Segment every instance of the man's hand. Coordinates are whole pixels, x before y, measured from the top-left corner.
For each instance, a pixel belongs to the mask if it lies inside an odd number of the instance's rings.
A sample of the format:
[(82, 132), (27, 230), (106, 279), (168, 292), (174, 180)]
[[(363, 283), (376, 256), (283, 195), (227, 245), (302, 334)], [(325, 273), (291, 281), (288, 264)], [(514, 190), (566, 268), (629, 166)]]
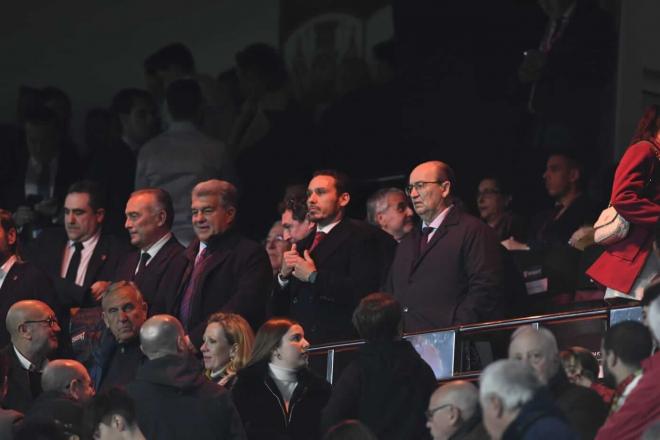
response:
[(593, 227), (589, 226), (582, 226), (573, 233), (568, 242), (569, 245), (581, 251), (594, 244), (594, 231)]
[(295, 261), (300, 258), (297, 252), (296, 244), (294, 243), (290, 250), (284, 252), (283, 255), (282, 264), (280, 270), (280, 277), (284, 279), (288, 278), (292, 272), (294, 268)]
[(111, 283), (112, 282), (106, 281), (96, 281), (96, 282), (92, 284), (90, 288), (92, 295), (96, 301), (101, 301), (104, 293), (107, 288)]
[(293, 264), (293, 276), (304, 282), (309, 282), (309, 278), (312, 273), (317, 271), (315, 264), (313, 260), (310, 255), (308, 250), (304, 250), (304, 257), (297, 256), (297, 258)]
[(528, 245), (523, 243), (521, 243), (516, 240), (512, 237), (502, 241), (501, 243), (506, 249), (510, 251), (519, 250), (525, 250), (529, 251), (530, 249)]

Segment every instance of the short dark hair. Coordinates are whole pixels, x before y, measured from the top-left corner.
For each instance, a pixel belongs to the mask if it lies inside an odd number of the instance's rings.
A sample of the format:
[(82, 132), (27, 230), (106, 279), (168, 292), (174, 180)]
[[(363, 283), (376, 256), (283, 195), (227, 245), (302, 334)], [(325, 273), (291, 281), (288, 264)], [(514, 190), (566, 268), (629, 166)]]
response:
[[(0, 226), (6, 234), (12, 229), (17, 230), (16, 225), (13, 218), (12, 213), (4, 209), (0, 209)], [(16, 240), (14, 244), (10, 246), (10, 251), (14, 254), (16, 253), (18, 240)]]
[(369, 295), (362, 299), (353, 314), (352, 322), (360, 337), (370, 342), (394, 340), (401, 335), (402, 311), (400, 303), (391, 295), (386, 293), (377, 292)]
[(89, 204), (93, 211), (105, 208), (105, 199), (98, 183), (90, 180), (82, 180), (72, 184), (68, 189), (67, 195), (74, 193), (86, 193), (89, 197)]
[(114, 95), (111, 106), (111, 110), (115, 115), (124, 114), (129, 114), (138, 99), (143, 99), (155, 106), (152, 95), (148, 91), (136, 88), (127, 88), (121, 90)]
[(65, 122), (71, 119), (72, 115), (72, 105), (71, 100), (67, 94), (61, 89), (57, 87), (51, 86), (46, 86), (41, 91), (41, 95), (43, 102), (45, 106), (49, 107), (49, 103), (56, 101), (58, 101), (63, 104), (63, 109), (65, 114), (61, 115), (66, 119), (60, 122)]
[(242, 70), (255, 73), (265, 83), (267, 91), (274, 91), (286, 84), (288, 77), (285, 62), (277, 49), (265, 43), (255, 43), (246, 47), (235, 55), (236, 65)]
[(118, 387), (113, 387), (106, 391), (95, 396), (89, 405), (86, 411), (85, 418), (87, 430), (90, 434), (94, 432), (101, 422), (109, 426), (112, 415), (119, 415), (123, 417), (128, 425), (133, 427), (137, 422), (135, 405), (134, 401), (125, 391)]
[(197, 81), (193, 79), (180, 79), (172, 82), (167, 88), (166, 95), (167, 106), (171, 115), (174, 120), (194, 120), (197, 116), (203, 104), (203, 97), (201, 88)]
[(346, 174), (341, 171), (333, 169), (325, 169), (321, 170), (318, 170), (314, 172), (312, 177), (323, 176), (329, 176), (334, 178), (335, 182), (335, 187), (338, 195), (345, 193), (350, 193), (351, 189), (351, 183), (349, 178)]
[(195, 62), (192, 53), (188, 47), (179, 42), (175, 42), (163, 47), (145, 59), (144, 64), (145, 70), (151, 74), (161, 70), (166, 70), (173, 66), (179, 67), (184, 71), (188, 73), (195, 73)]
[(653, 346), (653, 342), (651, 334), (648, 328), (638, 321), (623, 321), (611, 327), (606, 333), (603, 339), (603, 348), (608, 351), (612, 351), (626, 364), (630, 366), (639, 367), (642, 360), (650, 356)]
[(582, 158), (579, 153), (569, 149), (563, 148), (557, 148), (553, 149), (549, 149), (546, 157), (546, 161), (554, 156), (558, 156), (564, 158), (567, 162), (570, 168), (577, 169), (579, 173), (578, 185), (586, 181), (584, 162)]
[(173, 202), (171, 196), (168, 191), (161, 188), (142, 188), (144, 189), (137, 190), (131, 193), (130, 197), (136, 196), (142, 194), (151, 194), (155, 197), (157, 205), (160, 205), (160, 208), (164, 210), (166, 214), (166, 222), (165, 224), (168, 229), (171, 229), (174, 219), (174, 211)]
[(304, 222), (307, 218), (308, 208), (306, 203), (307, 197), (305, 196), (295, 196), (286, 200), (284, 204), (284, 211), (289, 209), (292, 213), (292, 218), (299, 222)]

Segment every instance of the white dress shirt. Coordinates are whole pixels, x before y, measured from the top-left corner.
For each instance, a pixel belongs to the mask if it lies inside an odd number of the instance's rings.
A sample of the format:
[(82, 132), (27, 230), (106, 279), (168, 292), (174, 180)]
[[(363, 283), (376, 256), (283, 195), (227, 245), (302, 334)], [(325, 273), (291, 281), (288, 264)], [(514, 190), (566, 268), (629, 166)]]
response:
[(431, 240), (433, 236), (444, 221), (449, 212), (453, 207), (453, 205), (451, 205), (444, 210), (429, 224), (423, 223), (421, 228), (430, 227), (434, 230), (428, 234), (427, 239), (427, 244)]
[(170, 239), (172, 237), (172, 233), (168, 232), (151, 246), (147, 248), (141, 250), (139, 259), (135, 269), (135, 273), (137, 273), (139, 265), (139, 262), (141, 258), (143, 253), (149, 254), (149, 258), (144, 265), (147, 267), (157, 254), (162, 248)]
[(0, 288), (2, 288), (4, 281), (8, 274), (11, 269), (17, 260), (16, 256), (12, 254), (5, 262), (1, 267), (0, 265)]

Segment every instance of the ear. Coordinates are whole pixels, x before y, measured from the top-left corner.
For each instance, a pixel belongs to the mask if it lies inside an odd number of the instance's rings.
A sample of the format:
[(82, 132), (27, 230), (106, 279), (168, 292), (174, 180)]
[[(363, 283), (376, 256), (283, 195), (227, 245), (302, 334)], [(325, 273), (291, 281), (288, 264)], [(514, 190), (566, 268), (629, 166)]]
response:
[(32, 339), (31, 331), (29, 327), (25, 324), (20, 324), (18, 327), (18, 332), (19, 336), (28, 340)]
[(455, 406), (451, 406), (449, 413), (449, 423), (453, 426), (457, 426), (460, 424), (461, 420), (461, 412), (459, 408)]
[(376, 216), (376, 222), (382, 229), (382, 223), (383, 215), (382, 213), (378, 213)]
[(102, 223), (104, 219), (105, 213), (105, 209), (101, 208), (100, 208), (96, 210), (96, 219), (98, 223)]
[(77, 379), (72, 379), (69, 383), (68, 390), (70, 395), (76, 400), (78, 400), (79, 396), (79, 389), (80, 381)]
[(166, 224), (167, 218), (167, 212), (166, 214), (165, 210), (159, 210), (157, 216), (157, 224), (160, 228), (161, 227)]
[(498, 418), (502, 418), (504, 411), (504, 407), (502, 403), (501, 399), (495, 396), (491, 396), (490, 399), (491, 404), (493, 407), (494, 411)]
[(347, 206), (350, 201), (350, 194), (346, 192), (343, 192), (339, 197), (339, 204), (342, 208), (343, 207)]
[(235, 220), (236, 212), (236, 208), (234, 207), (230, 207), (226, 209), (226, 214), (228, 218), (229, 222), (233, 224), (233, 223)]
[(451, 182), (447, 180), (448, 181), (443, 182), (442, 187), (442, 196), (443, 198), (447, 198), (451, 193), (452, 190), (452, 186)]
[(118, 414), (113, 414), (111, 422), (111, 426), (116, 430), (120, 432), (124, 432), (127, 428), (125, 419), (120, 415)]
[(10, 228), (7, 232), (7, 242), (10, 247), (14, 245), (16, 243), (17, 237), (17, 232), (15, 228)]
[(569, 178), (570, 182), (574, 183), (578, 181), (580, 178), (580, 172), (578, 168), (571, 168), (569, 172)]

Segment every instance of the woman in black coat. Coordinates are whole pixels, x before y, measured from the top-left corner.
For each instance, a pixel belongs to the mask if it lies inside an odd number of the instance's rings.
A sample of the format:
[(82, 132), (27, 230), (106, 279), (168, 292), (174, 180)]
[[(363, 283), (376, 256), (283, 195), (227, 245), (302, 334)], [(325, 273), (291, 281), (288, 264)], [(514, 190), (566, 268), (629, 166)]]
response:
[(242, 420), (249, 440), (313, 440), (321, 438), (320, 425), (320, 413), (330, 397), (330, 385), (307, 368), (307, 349), (310, 345), (304, 337), (304, 331), (300, 325), (288, 319), (274, 318), (262, 325), (257, 334), (251, 359), (248, 365), (240, 370), (232, 391), (233, 398)]

